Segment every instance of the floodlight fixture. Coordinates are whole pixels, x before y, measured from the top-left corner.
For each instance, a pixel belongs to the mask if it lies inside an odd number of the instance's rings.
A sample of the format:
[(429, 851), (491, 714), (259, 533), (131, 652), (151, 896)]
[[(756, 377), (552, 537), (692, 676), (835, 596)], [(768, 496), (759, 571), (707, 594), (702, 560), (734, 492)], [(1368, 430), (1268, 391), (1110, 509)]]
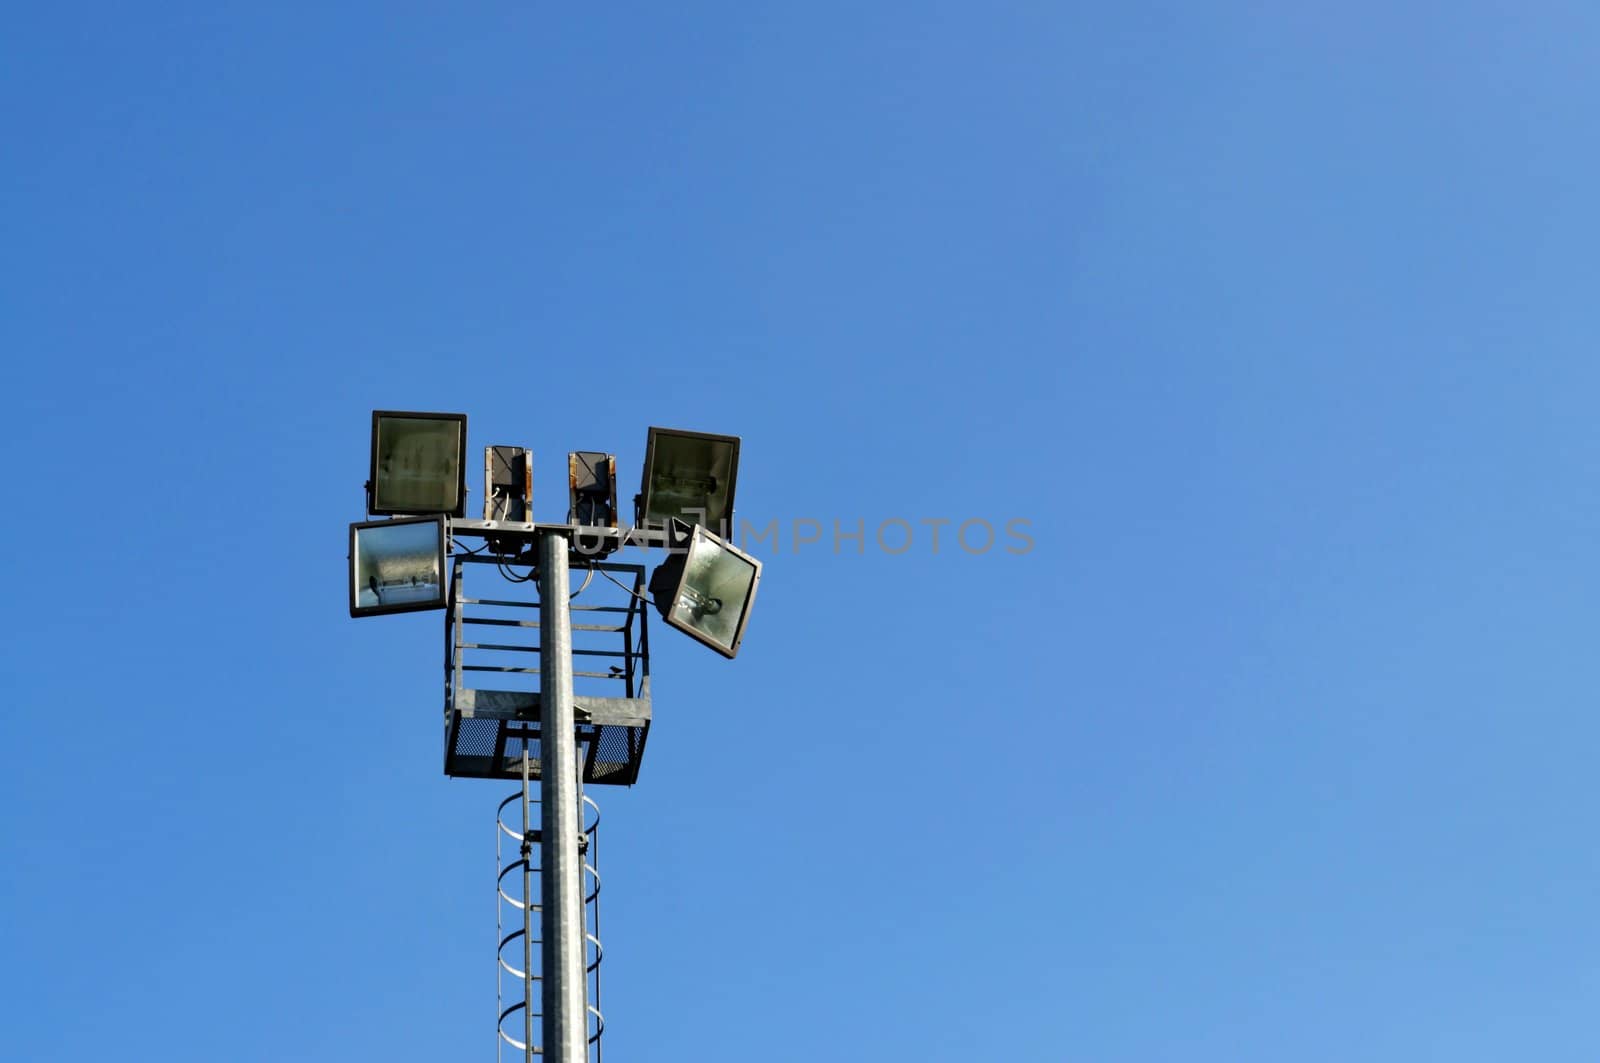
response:
[(616, 460), (614, 455), (598, 452), (580, 452), (569, 452), (569, 500), (568, 523), (584, 526), (617, 527), (616, 474)]
[(762, 567), (760, 562), (702, 526), (673, 519), (668, 531), (671, 555), (652, 575), (648, 589), (663, 620), (730, 659), (737, 656), (758, 586)]
[(532, 455), (526, 448), (511, 446), (490, 446), (485, 448), (485, 480), (483, 520), (490, 521), (532, 522)]
[(445, 518), (435, 516), (351, 523), (349, 537), (349, 583), (350, 615), (356, 617), (445, 608)]
[(465, 454), (467, 433), (465, 414), (392, 411), (373, 411), (370, 471), (368, 486), (368, 513), (375, 515), (407, 515), (436, 513), (459, 517), (465, 516)]
[(636, 501), (638, 525), (656, 528), (673, 519), (717, 529), (727, 534), (732, 519), (740, 437), (653, 427), (649, 427), (641, 492)]

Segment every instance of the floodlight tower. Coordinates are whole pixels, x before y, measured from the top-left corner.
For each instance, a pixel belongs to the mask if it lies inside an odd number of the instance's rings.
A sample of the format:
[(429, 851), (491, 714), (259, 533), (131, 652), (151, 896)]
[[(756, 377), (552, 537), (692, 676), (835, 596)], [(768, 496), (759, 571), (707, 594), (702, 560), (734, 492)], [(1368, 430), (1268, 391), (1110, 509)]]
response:
[[(536, 523), (532, 506), (533, 458), (525, 448), (486, 447), (483, 520), (465, 518), (466, 415), (374, 410), (367, 496), (368, 517), (385, 517), (349, 525), (349, 596), (351, 617), (425, 610), (446, 611), (445, 774), (521, 782), (521, 790), (499, 804), (496, 836), (517, 842), (520, 859), (500, 867), (496, 888), (522, 925), (499, 936), (497, 965), (520, 982), (522, 1000), (498, 1010), (496, 1038), (532, 1059), (536, 1055), (561, 1063), (599, 1062), (598, 933), (597, 807), (582, 791), (583, 784), (634, 784), (652, 717), (646, 604), (654, 606), (666, 623), (731, 659), (738, 653), (760, 578), (761, 564), (729, 542), (739, 449), (738, 437), (651, 427), (633, 525), (618, 524), (615, 456), (587, 450), (568, 454), (569, 504), (566, 523)], [(492, 564), (513, 589), (536, 581), (537, 601), (519, 598), (515, 589), (475, 598), (464, 590), (467, 567)], [(597, 572), (626, 595), (619, 605), (594, 605), (575, 602)], [(609, 559), (625, 547), (667, 549), (668, 557), (645, 582), (645, 567)], [(469, 683), (472, 673), (538, 677), (538, 689), (479, 689)], [(481, 641), (470, 631), (482, 624), (508, 635), (537, 628), (537, 643)], [(573, 684), (576, 677), (622, 685), (622, 697), (579, 695)], [(574, 655), (613, 660), (607, 672), (574, 670)], [(609, 617), (617, 622), (573, 624), (573, 612)], [(586, 574), (577, 594), (569, 589), (574, 564)], [(534, 911), (538, 913), (539, 972), (534, 973)], [(574, 629), (601, 643), (574, 648)], [(455, 552), (463, 539), (482, 539), (482, 546)], [(536, 982), (541, 1042), (534, 1040)], [(506, 886), (520, 873), (520, 901)], [(520, 1019), (520, 1039), (505, 1026)], [(520, 812), (520, 829), (505, 818)], [(531, 879), (540, 877), (537, 905)]]

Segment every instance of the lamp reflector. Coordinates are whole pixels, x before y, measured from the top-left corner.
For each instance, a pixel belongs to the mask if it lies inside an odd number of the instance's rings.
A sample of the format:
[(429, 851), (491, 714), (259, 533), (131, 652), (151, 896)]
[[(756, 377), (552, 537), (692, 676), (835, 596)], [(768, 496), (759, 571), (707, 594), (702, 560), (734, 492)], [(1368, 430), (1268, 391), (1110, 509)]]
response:
[(443, 513), (459, 517), (464, 515), (466, 422), (465, 414), (374, 411), (373, 418), (368, 511), (377, 515)]
[(637, 521), (644, 526), (659, 526), (672, 518), (725, 531), (732, 516), (740, 437), (653, 427), (649, 429)]
[(445, 608), (445, 523), (440, 516), (350, 524), (349, 554), (350, 612), (352, 617)]
[(672, 524), (672, 537), (687, 544), (684, 552), (672, 555), (651, 575), (650, 590), (656, 607), (667, 623), (731, 659), (737, 655), (760, 579), (761, 563), (701, 526), (689, 527), (679, 520)]

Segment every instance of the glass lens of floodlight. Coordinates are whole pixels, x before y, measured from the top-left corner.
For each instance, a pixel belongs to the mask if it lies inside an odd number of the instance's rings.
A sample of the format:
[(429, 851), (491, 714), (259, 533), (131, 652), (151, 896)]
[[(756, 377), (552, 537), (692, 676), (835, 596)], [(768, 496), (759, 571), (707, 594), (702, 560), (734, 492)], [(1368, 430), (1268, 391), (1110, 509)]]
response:
[(703, 533), (695, 534), (685, 565), (684, 574), (668, 617), (670, 623), (691, 631), (731, 655), (739, 638), (743, 619), (749, 607), (758, 570), (756, 565)]
[(455, 513), (461, 505), (462, 422), (453, 418), (420, 418), (392, 415), (379, 417), (375, 437), (376, 458), (372, 510), (381, 513)]
[(356, 610), (442, 606), (444, 602), (444, 577), (441, 558), (441, 523), (436, 520), (389, 522), (356, 528), (351, 569), (352, 599)]
[(650, 428), (643, 520), (652, 523), (678, 518), (690, 523), (718, 527), (731, 516), (738, 455), (738, 440), (734, 437), (723, 437)]

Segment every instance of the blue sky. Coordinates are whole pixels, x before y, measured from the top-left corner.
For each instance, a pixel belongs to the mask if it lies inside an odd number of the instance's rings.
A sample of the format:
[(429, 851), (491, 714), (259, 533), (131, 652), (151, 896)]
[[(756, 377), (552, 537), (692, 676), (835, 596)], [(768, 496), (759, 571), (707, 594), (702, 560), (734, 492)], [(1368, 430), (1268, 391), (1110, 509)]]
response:
[[(1594, 855), (1596, 426), (1596, 13), (1590, 4), (631, 4), (55, 5), (14, 12), (4, 39), (0, 320), (11, 414), (2, 444), (19, 494), (5, 528), (9, 766), (0, 781), (4, 1054), (17, 1059), (299, 1060), (489, 1058), (493, 1041), (493, 811), (505, 788), (439, 774), (438, 613), (351, 621), (344, 596), (346, 522), (359, 519), (372, 408), (466, 411), (472, 449), (507, 442), (535, 449), (537, 516), (558, 519), (568, 449), (613, 450), (631, 488), (650, 423), (741, 435), (740, 516), (783, 527), (738, 661), (657, 629), (654, 726), (639, 786), (595, 795), (604, 809), (607, 1052), (614, 1060), (1591, 1061), (1600, 1049), (1600, 864)], [(1028, 521), (1030, 551), (961, 551), (947, 536), (963, 521)], [(912, 522), (912, 549), (889, 556), (872, 535), (885, 520)], [(821, 522), (823, 542), (795, 547), (794, 521)], [(936, 554), (925, 520), (953, 520)]]

